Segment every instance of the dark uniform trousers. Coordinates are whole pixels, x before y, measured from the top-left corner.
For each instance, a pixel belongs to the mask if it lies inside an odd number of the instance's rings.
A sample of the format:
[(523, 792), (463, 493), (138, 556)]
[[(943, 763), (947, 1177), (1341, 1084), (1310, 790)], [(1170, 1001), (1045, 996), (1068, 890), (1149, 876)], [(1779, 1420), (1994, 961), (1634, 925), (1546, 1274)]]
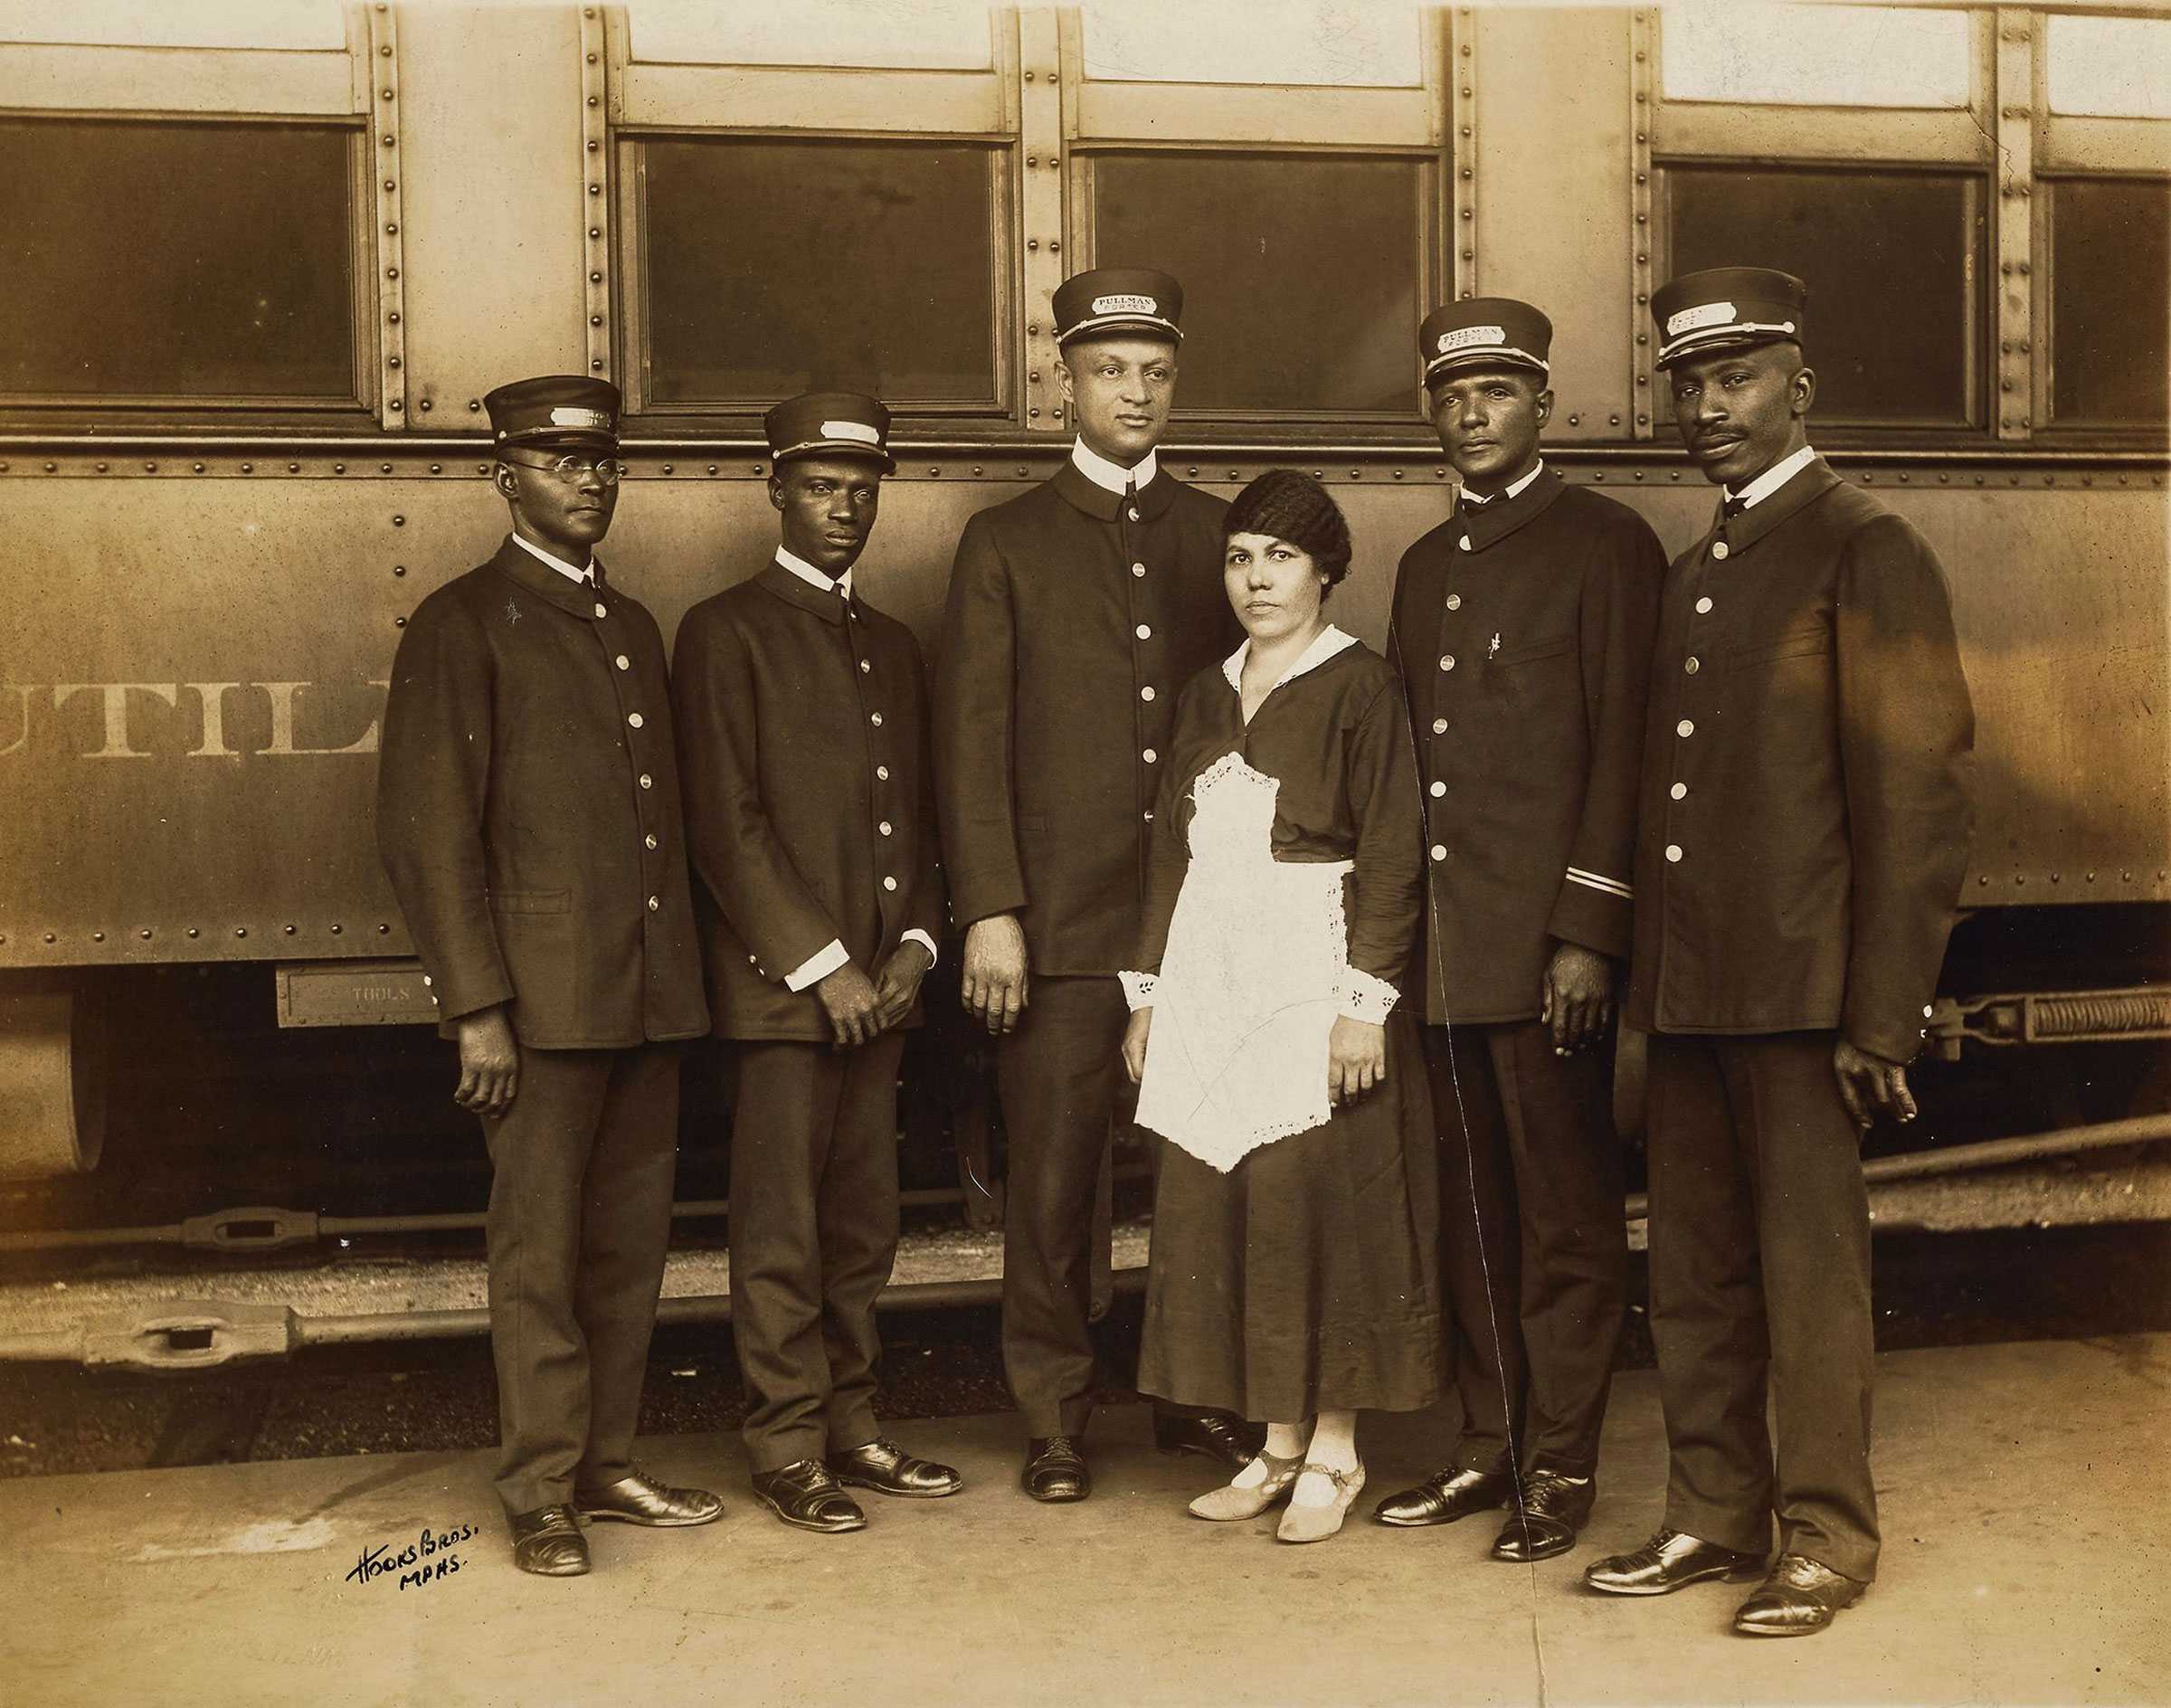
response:
[(640, 1399), (669, 1233), (680, 1068), (679, 1046), (659, 1044), (619, 1049), (524, 1049), (517, 1093), (504, 1116), (482, 1122), (494, 1172), (486, 1220), (492, 1345), (499, 1389), (501, 1453), (495, 1485), (507, 1510), (516, 1513), (569, 1501), (574, 1489), (601, 1486), (630, 1475)]
[(874, 1305), (891, 1275), (899, 1234), (895, 1094), (904, 1035), (895, 1030), (853, 1050), (792, 1041), (742, 1043), (731, 1153), (735, 1338), (753, 1404), (743, 1429), (753, 1470), (761, 1475), (805, 1458), (864, 1446), (877, 1435), (874, 1408), (881, 1347)]
[(1443, 1278), (1454, 1322), (1449, 1338), (1461, 1432), (1455, 1463), (1463, 1470), (1550, 1467), (1575, 1476), (1593, 1474), (1623, 1316), (1626, 1268), (1622, 1153), (1610, 1119), (1608, 1059), (1597, 1049), (1559, 1058), (1546, 1023), (1525, 1020), (1423, 1030), (1440, 1143)]
[[(1859, 1581), (1873, 1578), (1880, 1540), (1869, 1459), (1873, 1352), (1869, 1210), (1855, 1129), (1838, 1096), (1832, 1063), (1835, 1034), (1827, 1030), (1751, 1036), (1652, 1036), (1648, 1065), (1651, 1315), (1670, 1450), (1666, 1525), (1732, 1549), (1766, 1550), (1776, 1494), (1781, 1551), (1804, 1554)], [(1776, 1476), (1766, 1416), (1767, 1377), (1778, 1403)]]

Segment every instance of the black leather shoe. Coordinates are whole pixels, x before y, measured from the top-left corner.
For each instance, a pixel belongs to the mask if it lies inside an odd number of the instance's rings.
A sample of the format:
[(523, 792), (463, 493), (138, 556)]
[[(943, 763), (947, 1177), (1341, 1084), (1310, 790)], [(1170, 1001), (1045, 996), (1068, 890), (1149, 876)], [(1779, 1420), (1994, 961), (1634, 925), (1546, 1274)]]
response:
[(1386, 1496), (1375, 1505), (1375, 1521), (1390, 1526), (1415, 1527), (1448, 1523), (1479, 1511), (1496, 1509), (1504, 1504), (1512, 1491), (1512, 1479), (1507, 1472), (1441, 1469), (1417, 1486)]
[(1748, 1636), (1781, 1637), (1812, 1634), (1830, 1625), (1838, 1611), (1857, 1601), (1866, 1586), (1802, 1555), (1782, 1554), (1759, 1589), (1747, 1599), (1737, 1611), (1733, 1628)]
[(1237, 1471), (1247, 1466), (1264, 1446), (1265, 1426), (1247, 1423), (1219, 1413), (1168, 1413), (1156, 1410), (1153, 1420), (1154, 1443), (1159, 1451), (1168, 1454), (1193, 1453), (1207, 1457), (1228, 1470)]
[(837, 1482), (895, 1496), (934, 1498), (956, 1494), (962, 1486), (962, 1476), (953, 1467), (913, 1457), (887, 1439), (877, 1437), (875, 1440), (845, 1453), (830, 1455), (826, 1464)]
[(700, 1488), (667, 1486), (636, 1471), (616, 1482), (593, 1490), (576, 1490), (574, 1504), (579, 1515), (593, 1520), (619, 1521), (650, 1527), (679, 1527), (704, 1524), (715, 1521), (723, 1512), (723, 1504), (715, 1494)]
[(1616, 1595), (1646, 1596), (1667, 1594), (1697, 1581), (1721, 1577), (1730, 1581), (1747, 1581), (1760, 1573), (1765, 1562), (1762, 1553), (1731, 1550), (1663, 1526), (1641, 1550), (1597, 1560), (1586, 1569), (1583, 1581), (1593, 1589)]
[(1572, 1477), (1552, 1469), (1536, 1468), (1522, 1479), (1520, 1502), (1511, 1503), (1511, 1516), (1490, 1551), (1493, 1559), (1512, 1563), (1527, 1563), (1557, 1556), (1571, 1550), (1596, 1502), (1595, 1477)]
[(767, 1473), (755, 1473), (751, 1479), (754, 1491), (785, 1524), (822, 1533), (841, 1533), (864, 1528), (867, 1521), (863, 1511), (818, 1459), (808, 1457)]
[(572, 1506), (555, 1504), (510, 1516), (515, 1565), (524, 1572), (549, 1576), (585, 1575), (591, 1569), (590, 1556)]
[(1027, 1458), (1020, 1475), (1020, 1485), (1034, 1500), (1051, 1504), (1084, 1501), (1091, 1492), (1091, 1476), (1076, 1438), (1064, 1434), (1029, 1439)]

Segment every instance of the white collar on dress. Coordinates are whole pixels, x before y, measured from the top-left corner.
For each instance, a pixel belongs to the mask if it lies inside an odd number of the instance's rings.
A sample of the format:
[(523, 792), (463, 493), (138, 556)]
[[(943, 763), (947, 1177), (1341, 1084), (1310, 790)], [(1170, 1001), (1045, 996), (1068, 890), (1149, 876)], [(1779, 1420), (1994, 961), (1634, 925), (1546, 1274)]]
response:
[(848, 569), (842, 575), (833, 580), (809, 563), (780, 545), (776, 551), (775, 560), (780, 566), (825, 593), (840, 593), (849, 596), (852, 572)]
[(1151, 450), (1141, 461), (1128, 469), (1099, 455), (1086, 445), (1081, 437), (1073, 441), (1072, 462), (1079, 471), (1096, 485), (1120, 497), (1129, 483), (1141, 490), (1152, 483), (1158, 471), (1157, 452)]
[(1811, 446), (1806, 444), (1796, 451), (1774, 465), (1748, 484), (1739, 494), (1726, 493), (1725, 497), (1730, 500), (1738, 498), (1744, 508), (1750, 508), (1771, 496), (1812, 462), (1817, 454)]
[[(1543, 472), (1544, 465), (1541, 457), (1528, 473), (1510, 485), (1501, 493), (1495, 496), (1500, 499), (1512, 499), (1519, 496)], [(1493, 502), (1494, 498), (1476, 494), (1464, 488), (1459, 495), (1465, 505), (1481, 507)]]
[[(1272, 692), (1294, 678), (1317, 668), (1357, 642), (1356, 639), (1329, 622), (1299, 659), (1285, 670), (1268, 691)], [(1223, 662), (1223, 673), (1231, 687), (1240, 692), (1242, 671), (1248, 656), (1250, 642), (1248, 638)]]
[(589, 567), (578, 567), (550, 553), (515, 532), (509, 535), (513, 542), (546, 565), (575, 583), (593, 585), (592, 556)]

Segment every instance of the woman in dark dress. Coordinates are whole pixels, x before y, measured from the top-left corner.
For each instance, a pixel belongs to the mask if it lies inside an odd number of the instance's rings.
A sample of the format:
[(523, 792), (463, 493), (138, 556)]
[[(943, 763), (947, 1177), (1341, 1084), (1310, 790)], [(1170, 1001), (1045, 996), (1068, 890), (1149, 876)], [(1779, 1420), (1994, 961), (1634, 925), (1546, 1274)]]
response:
[(1440, 1319), (1433, 1264), (1437, 1205), (1430, 1117), (1412, 1024), (1395, 991), (1416, 941), (1422, 889), (1419, 788), (1398, 682), (1385, 661), (1325, 621), (1321, 606), (1350, 562), (1348, 527), (1324, 489), (1294, 470), (1273, 470), (1245, 489), (1228, 513), (1225, 584), (1248, 640), (1183, 688), (1157, 808), (1140, 972), (1123, 975), (1133, 1011), (1123, 1049), (1140, 1093), (1139, 1124), (1163, 1135), (1139, 1386), (1181, 1405), (1227, 1409), (1269, 1425), (1264, 1450), (1228, 1485), (1190, 1504), (1199, 1517), (1240, 1521), (1288, 1499), (1277, 1534), (1294, 1542), (1334, 1534), (1365, 1478), (1354, 1435), (1358, 1409), (1418, 1409), (1436, 1397)]

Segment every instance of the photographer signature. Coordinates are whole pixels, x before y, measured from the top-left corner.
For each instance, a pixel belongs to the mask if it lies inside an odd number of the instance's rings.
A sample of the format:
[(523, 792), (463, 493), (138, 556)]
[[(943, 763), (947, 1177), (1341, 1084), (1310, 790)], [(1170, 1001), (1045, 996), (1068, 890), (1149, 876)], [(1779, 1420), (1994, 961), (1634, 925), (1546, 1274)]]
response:
[(443, 1532), (423, 1527), (417, 1538), (394, 1551), (394, 1543), (377, 1544), (364, 1551), (354, 1568), (346, 1574), (346, 1580), (363, 1585), (380, 1578), (395, 1576), (399, 1590), (441, 1581), (460, 1570), (461, 1562), (454, 1549), (478, 1533), (473, 1523), (461, 1523)]

